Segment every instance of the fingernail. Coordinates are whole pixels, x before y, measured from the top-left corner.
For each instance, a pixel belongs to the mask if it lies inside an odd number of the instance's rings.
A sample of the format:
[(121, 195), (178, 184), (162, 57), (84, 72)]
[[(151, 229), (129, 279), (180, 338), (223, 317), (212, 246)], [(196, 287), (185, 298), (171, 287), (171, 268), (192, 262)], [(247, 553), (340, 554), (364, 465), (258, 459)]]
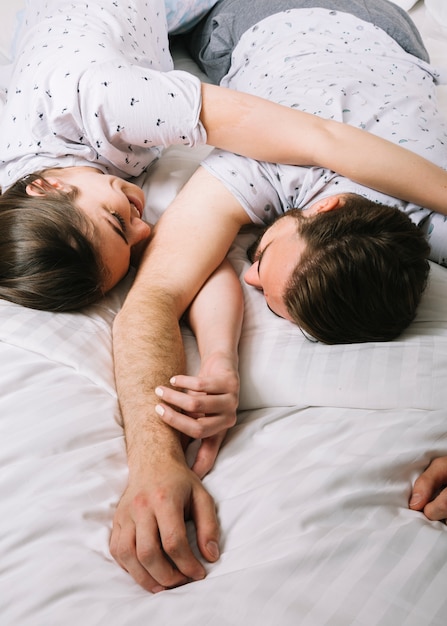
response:
[(156, 387), (158, 388), (155, 388), (155, 393), (158, 397), (162, 397), (163, 395), (163, 391), (160, 387)]
[(414, 506), (420, 503), (421, 499), (421, 495), (416, 493), (414, 493), (411, 498), (409, 504), (410, 506)]
[(170, 384), (174, 386), (175, 386), (176, 382), (176, 377), (172, 377), (170, 380)]
[(217, 543), (213, 541), (211, 541), (207, 543), (207, 549), (212, 557), (217, 560), (218, 559), (220, 555), (219, 548)]
[(152, 589), (152, 593), (156, 594), (157, 593), (161, 592), (165, 590), (165, 587), (157, 585)]
[(163, 416), (165, 412), (164, 408), (160, 405), (158, 403), (155, 407), (155, 411), (159, 416)]

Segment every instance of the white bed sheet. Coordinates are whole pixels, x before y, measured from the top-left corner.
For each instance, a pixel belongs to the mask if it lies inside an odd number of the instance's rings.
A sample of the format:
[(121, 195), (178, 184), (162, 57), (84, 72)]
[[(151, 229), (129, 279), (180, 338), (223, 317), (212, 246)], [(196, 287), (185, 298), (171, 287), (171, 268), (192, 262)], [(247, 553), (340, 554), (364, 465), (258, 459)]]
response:
[[(111, 348), (111, 324), (130, 284), (131, 276), (100, 303), (81, 313), (58, 315), (27, 310), (0, 300), (0, 626), (140, 626), (144, 624), (192, 626), (297, 626), (446, 626), (447, 527), (407, 508), (412, 482), (434, 456), (447, 454), (447, 270), (433, 264), (429, 286), (415, 322), (397, 342), (330, 347), (308, 342), (295, 327), (269, 313), (257, 291), (245, 286), (246, 311), (241, 346), (241, 407), (238, 425), (231, 432), (205, 485), (217, 502), (222, 532), (222, 555), (218, 563), (208, 566), (206, 580), (153, 596), (140, 589), (109, 555), (108, 542), (114, 509), (126, 482), (127, 469), (123, 434), (113, 378)], [(153, 219), (167, 204), (206, 152), (203, 148), (193, 152), (175, 148), (169, 150), (146, 181), (148, 217)], [(420, 2), (411, 10), (435, 59), (447, 60), (447, 33)], [(230, 255), (240, 274), (245, 266), (245, 247), (253, 235), (249, 232), (239, 237)], [(190, 371), (198, 363), (194, 340), (185, 329)], [(179, 52), (177, 65), (188, 68), (191, 62)]]

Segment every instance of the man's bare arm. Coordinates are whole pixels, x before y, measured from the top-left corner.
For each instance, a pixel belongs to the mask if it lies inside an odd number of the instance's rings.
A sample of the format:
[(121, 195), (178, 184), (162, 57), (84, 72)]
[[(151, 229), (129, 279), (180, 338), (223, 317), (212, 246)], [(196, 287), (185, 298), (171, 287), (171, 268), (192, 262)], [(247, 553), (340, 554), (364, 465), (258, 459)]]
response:
[(184, 355), (179, 320), (209, 275), (223, 260), (241, 224), (248, 219), (236, 200), (214, 177), (201, 169), (194, 177), (194, 183), (185, 188), (157, 224), (154, 237), (144, 255), (133, 286), (114, 324), (114, 349), (116, 382), (124, 421), (129, 459), (129, 483), (116, 511), (111, 541), (111, 552), (119, 563), (147, 590), (155, 590), (202, 578), (206, 570), (193, 554), (186, 537), (185, 516), (194, 518), (199, 549), (207, 560), (212, 561), (218, 557), (218, 527), (214, 504), (196, 474), (187, 467), (178, 433), (162, 421), (154, 409), (159, 400), (155, 393), (155, 387), (169, 384), (170, 377), (184, 373)]

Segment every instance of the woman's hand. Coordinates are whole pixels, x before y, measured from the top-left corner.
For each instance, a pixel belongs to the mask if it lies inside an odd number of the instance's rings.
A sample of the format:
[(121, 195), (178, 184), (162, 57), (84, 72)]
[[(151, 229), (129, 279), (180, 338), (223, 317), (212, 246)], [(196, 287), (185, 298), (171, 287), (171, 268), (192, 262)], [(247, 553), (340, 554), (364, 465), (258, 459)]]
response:
[(155, 409), (164, 422), (193, 439), (202, 439), (192, 470), (202, 478), (213, 467), (218, 451), (228, 429), (236, 423), (239, 392), (239, 377), (233, 361), (222, 354), (210, 356), (203, 365), (198, 376), (191, 376), (179, 375), (171, 379), (172, 388), (163, 386), (156, 389), (156, 394), (162, 400)]

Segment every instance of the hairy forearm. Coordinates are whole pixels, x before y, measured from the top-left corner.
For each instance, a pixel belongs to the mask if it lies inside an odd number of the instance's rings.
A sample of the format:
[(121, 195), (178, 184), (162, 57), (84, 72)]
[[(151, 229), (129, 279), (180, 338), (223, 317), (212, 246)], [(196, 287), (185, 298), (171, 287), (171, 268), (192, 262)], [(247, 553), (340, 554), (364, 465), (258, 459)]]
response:
[[(184, 355), (181, 335), (177, 319), (173, 312), (171, 304), (163, 295), (151, 294), (139, 290), (130, 294), (122, 310), (114, 322), (113, 336), (116, 385), (125, 428), (130, 473), (139, 471), (142, 465), (154, 465), (167, 458), (183, 459), (183, 453), (177, 433), (159, 419), (154, 409), (158, 400), (154, 393), (155, 386), (168, 384), (170, 377), (184, 371)], [(147, 317), (143, 329), (141, 311), (151, 311), (151, 316)]]

